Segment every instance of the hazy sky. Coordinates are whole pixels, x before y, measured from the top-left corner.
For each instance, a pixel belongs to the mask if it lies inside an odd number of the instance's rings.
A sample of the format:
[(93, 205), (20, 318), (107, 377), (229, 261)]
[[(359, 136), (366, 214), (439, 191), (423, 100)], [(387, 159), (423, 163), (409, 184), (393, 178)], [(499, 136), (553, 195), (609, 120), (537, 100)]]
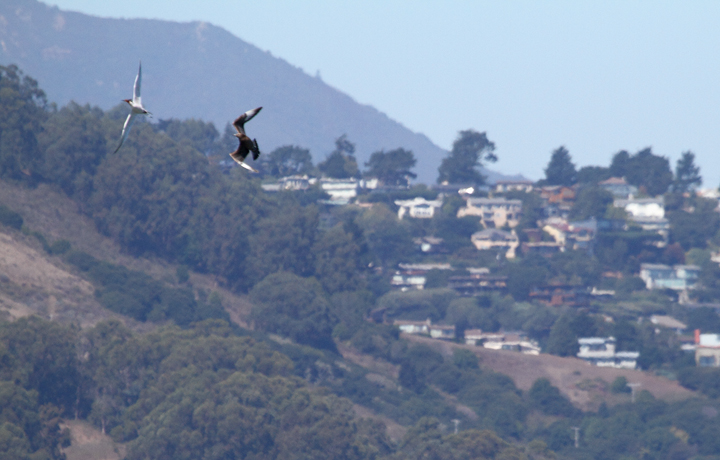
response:
[(634, 152), (650, 145), (655, 153), (671, 158), (672, 166), (683, 151), (693, 151), (702, 170), (705, 188), (720, 185), (720, 2), (590, 1), (361, 1), (101, 0), (47, 0), (63, 9), (108, 17), (143, 18), (210, 22), (314, 75), (319, 71), (323, 80), (361, 103), (372, 105), (412, 130), (424, 133), (439, 146), (449, 150), (458, 131), (469, 128), (487, 132), (501, 161), (493, 168), (506, 173), (521, 173), (535, 180), (541, 177), (553, 149), (565, 144), (578, 167), (589, 165), (608, 165), (613, 154), (622, 149)]

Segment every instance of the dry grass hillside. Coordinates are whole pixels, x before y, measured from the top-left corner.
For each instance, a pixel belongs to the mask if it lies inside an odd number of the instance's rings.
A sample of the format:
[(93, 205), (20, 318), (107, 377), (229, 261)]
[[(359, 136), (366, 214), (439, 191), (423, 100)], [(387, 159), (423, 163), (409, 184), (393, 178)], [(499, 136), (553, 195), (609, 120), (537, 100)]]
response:
[[(91, 285), (74, 274), (74, 270), (57, 257), (48, 255), (35, 238), (0, 226), (0, 311), (15, 317), (33, 314), (62, 321), (77, 322), (84, 326), (88, 326), (115, 315), (102, 308), (94, 299)], [(130, 269), (143, 271), (157, 279), (172, 285), (176, 280), (176, 266), (159, 259), (136, 258), (123, 253), (118, 244), (98, 232), (93, 221), (83, 214), (76, 203), (46, 184), (30, 189), (0, 180), (0, 202), (23, 216), (25, 226), (44, 235), (50, 243), (62, 239), (69, 241), (73, 248), (86, 252), (99, 259), (125, 266)], [(222, 288), (216, 277), (192, 273), (190, 282), (196, 287), (218, 292), (233, 321), (243, 326), (251, 306), (245, 297), (236, 295)]]
[(452, 355), (453, 348), (462, 348), (470, 350), (478, 356), (482, 366), (511, 377), (519, 389), (528, 390), (538, 378), (546, 378), (573, 402), (578, 407), (584, 410), (596, 410), (602, 401), (611, 404), (627, 401), (630, 396), (613, 394), (609, 390), (610, 385), (618, 376), (623, 376), (631, 383), (640, 383), (639, 390), (647, 390), (657, 398), (669, 401), (683, 400), (695, 394), (691, 391), (684, 388), (676, 382), (663, 377), (638, 370), (604, 368), (593, 366), (579, 359), (543, 354), (535, 356), (509, 351), (497, 351), (480, 347), (456, 344), (418, 336), (403, 334), (404, 338), (414, 343), (424, 343), (436, 349), (446, 356)]

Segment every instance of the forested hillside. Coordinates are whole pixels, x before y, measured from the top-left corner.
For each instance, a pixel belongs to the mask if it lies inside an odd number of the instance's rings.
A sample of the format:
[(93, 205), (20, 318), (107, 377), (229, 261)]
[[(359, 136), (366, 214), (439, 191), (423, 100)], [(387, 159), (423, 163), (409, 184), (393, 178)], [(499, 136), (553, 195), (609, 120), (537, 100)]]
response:
[(132, 85), (139, 59), (144, 63), (143, 97), (149, 110), (160, 117), (200, 118), (213, 122), (221, 129), (241, 113), (257, 106), (266, 106), (262, 116), (253, 121), (253, 131), (267, 151), (286, 144), (299, 144), (309, 148), (316, 162), (332, 149), (332, 140), (345, 133), (358, 144), (358, 156), (365, 161), (373, 151), (403, 147), (412, 149), (421, 161), (418, 171), (420, 178), (427, 183), (434, 181), (438, 162), (444, 152), (423, 135), (411, 131), (372, 107), (360, 104), (350, 97), (311, 75), (316, 69), (299, 69), (216, 26), (202, 22), (180, 23), (158, 20), (101, 18), (61, 10), (35, 0), (6, 0), (0, 3), (0, 65), (18, 64), (36, 78), (54, 101), (64, 105), (72, 101), (87, 103), (109, 109), (131, 95)]
[[(114, 154), (127, 107), (52, 106), (36, 82), (11, 65), (0, 71), (0, 137), (0, 180), (21, 188), (49, 187), (71, 198), (102, 234), (116, 242), (126, 255), (155, 260), (176, 268), (172, 277), (159, 277), (82, 250), (70, 240), (53, 240), (24, 222), (22, 209), (0, 206), (2, 233), (34, 239), (53, 262), (88, 283), (98, 304), (117, 315), (147, 326), (136, 331), (114, 319), (82, 329), (72, 321), (52, 322), (35, 317), (0, 322), (0, 397), (6, 398), (0, 429), (0, 448), (19, 458), (59, 458), (68, 438), (59, 428), (60, 418), (84, 418), (127, 447), (128, 458), (355, 458), (359, 459), (570, 458), (712, 458), (717, 452), (718, 409), (717, 370), (696, 368), (692, 357), (678, 348), (677, 336), (635, 319), (642, 313), (671, 313), (708, 331), (720, 325), (720, 318), (710, 306), (685, 311), (668, 292), (648, 291), (634, 274), (640, 262), (699, 257), (704, 282), (695, 295), (715, 300), (717, 291), (710, 255), (716, 232), (700, 224), (684, 231), (681, 222), (716, 218), (706, 200), (675, 193), (672, 239), (666, 249), (642, 243), (658, 238), (636, 228), (602, 235), (594, 254), (572, 249), (546, 257), (532, 253), (514, 260), (476, 249), (469, 238), (481, 229), (477, 218), (456, 216), (464, 202), (456, 193), (446, 199), (433, 219), (398, 220), (395, 201), (420, 196), (435, 199), (439, 192), (425, 187), (391, 187), (361, 196), (358, 205), (330, 206), (325, 192), (316, 185), (304, 191), (264, 192), (260, 181), (294, 172), (328, 170), (334, 154), (343, 170), (354, 162), (356, 174), (369, 174), (374, 162), (361, 171), (346, 137), (336, 139), (336, 149), (323, 164), (314, 165), (303, 146), (287, 146), (262, 156), (263, 177), (217, 161), (235, 140), (205, 121), (172, 119), (137, 123), (122, 148)], [(579, 381), (576, 385), (596, 385), (612, 397), (584, 410), (572, 405), (567, 393), (542, 377), (524, 392), (507, 376), (491, 371), (468, 349), (443, 354), (429, 346), (403, 340), (391, 319), (427, 320), (462, 329), (524, 330), (549, 352), (566, 357), (577, 352), (577, 337), (614, 334), (622, 350), (641, 350), (641, 368), (677, 379), (700, 394), (682, 402), (666, 402), (641, 389), (631, 403), (627, 381)], [(562, 151), (546, 180), (586, 181), (571, 212), (585, 217), (614, 212), (606, 195), (595, 186), (609, 172), (602, 168), (576, 171)], [(453, 271), (431, 270), (424, 290), (391, 290), (390, 280), (398, 263), (428, 261), (412, 238), (442, 237), (446, 250), (428, 260), (453, 262)], [(578, 308), (540, 303), (529, 294), (554, 279), (579, 287), (613, 288), (618, 292), (615, 302)], [(492, 160), (494, 146), (483, 132), (463, 131), (441, 167), (446, 175), (458, 174), (457, 166)], [(506, 292), (466, 296), (449, 287), (449, 276), (465, 276), (479, 264), (508, 279)], [(252, 330), (232, 323), (222, 297), (189, 281), (198, 272), (253, 303), (245, 319)], [(612, 163), (632, 178), (638, 164), (659, 163), (657, 179), (640, 187), (665, 183), (663, 192), (682, 183), (652, 152), (625, 154)], [(513, 192), (526, 206), (519, 229), (533, 229), (538, 206), (534, 194)], [(376, 163), (393, 158), (412, 169), (407, 152), (376, 152)], [(393, 441), (380, 420), (406, 427), (406, 434)], [(353, 404), (373, 413), (372, 419), (358, 418)], [(573, 426), (582, 430), (581, 448), (574, 447)], [(622, 276), (602, 278), (607, 270)]]

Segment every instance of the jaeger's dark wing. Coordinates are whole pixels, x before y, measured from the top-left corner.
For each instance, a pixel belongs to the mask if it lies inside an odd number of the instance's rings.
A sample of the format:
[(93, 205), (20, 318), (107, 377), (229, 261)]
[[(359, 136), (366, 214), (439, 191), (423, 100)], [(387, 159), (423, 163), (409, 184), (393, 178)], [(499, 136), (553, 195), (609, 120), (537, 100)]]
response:
[(233, 125), (239, 134), (245, 134), (244, 128), (244, 124), (252, 119), (258, 113), (259, 113), (262, 108), (263, 107), (259, 107), (248, 111), (239, 116), (233, 123)]

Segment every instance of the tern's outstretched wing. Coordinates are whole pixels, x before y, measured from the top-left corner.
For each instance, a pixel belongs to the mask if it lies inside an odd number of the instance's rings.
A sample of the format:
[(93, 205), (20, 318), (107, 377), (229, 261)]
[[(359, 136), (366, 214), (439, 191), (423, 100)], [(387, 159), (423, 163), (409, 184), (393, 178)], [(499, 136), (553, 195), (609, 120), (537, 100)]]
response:
[(263, 107), (259, 107), (248, 111), (239, 116), (233, 123), (233, 125), (239, 134), (245, 134), (244, 127), (244, 123), (250, 121), (253, 117), (258, 114)]
[(125, 122), (123, 128), (119, 145), (114, 152), (115, 154), (120, 149), (127, 137), (130, 129), (135, 119), (135, 113), (130, 113), (127, 118)]
[(141, 61), (140, 63), (138, 73), (135, 80), (133, 91), (133, 103), (136, 105), (141, 105), (141, 82), (142, 76), (141, 74), (142, 70), (141, 65)]

